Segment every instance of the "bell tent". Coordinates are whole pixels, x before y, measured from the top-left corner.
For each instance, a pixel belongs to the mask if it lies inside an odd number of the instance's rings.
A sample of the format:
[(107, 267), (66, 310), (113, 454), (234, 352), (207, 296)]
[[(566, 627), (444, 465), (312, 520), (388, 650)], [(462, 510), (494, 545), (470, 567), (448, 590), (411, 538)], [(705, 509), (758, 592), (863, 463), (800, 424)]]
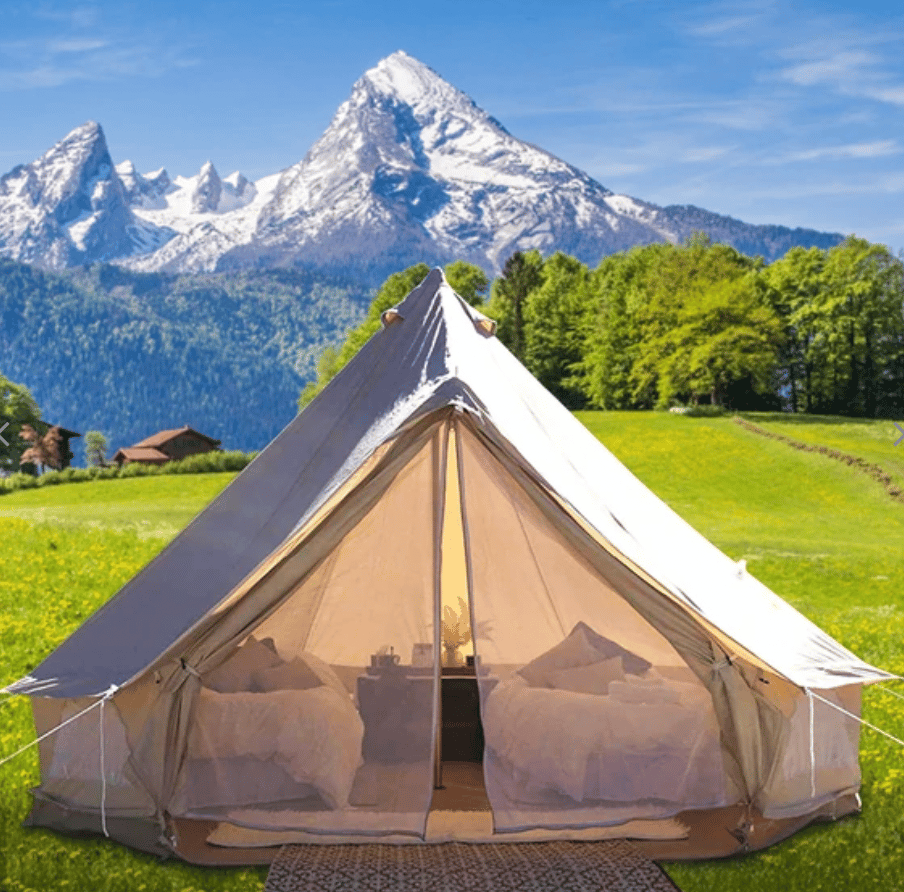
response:
[(859, 717), (861, 685), (890, 677), (856, 658), (698, 534), (621, 465), (495, 338), (495, 325), (456, 295), (437, 268), (395, 308), (384, 314), (382, 328), (306, 409), (168, 547), (27, 676), (6, 690), (30, 696), (40, 743), (40, 780), (28, 822), (61, 830), (101, 832), (140, 849), (183, 856), (192, 827), (373, 837), (424, 837), (439, 761), (444, 664), (461, 662), (461, 646), (471, 635), (480, 720), (483, 775), (496, 839), (537, 828), (568, 833), (732, 808), (773, 821), (836, 817), (859, 808), (858, 724), (840, 710)]

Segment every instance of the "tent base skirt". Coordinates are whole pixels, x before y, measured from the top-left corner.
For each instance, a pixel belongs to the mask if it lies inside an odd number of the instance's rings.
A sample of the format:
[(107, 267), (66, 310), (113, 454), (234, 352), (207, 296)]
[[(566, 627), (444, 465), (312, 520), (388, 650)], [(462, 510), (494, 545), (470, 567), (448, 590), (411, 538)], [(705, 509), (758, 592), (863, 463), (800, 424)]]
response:
[[(61, 833), (76, 837), (86, 837), (103, 835), (103, 827), (100, 812), (74, 809), (50, 799), (33, 793), (33, 805), (24, 822), (24, 827), (49, 828)], [(131, 848), (163, 858), (173, 858), (173, 851), (161, 839), (161, 829), (155, 817), (118, 816), (107, 814), (105, 824), (110, 838)]]
[[(744, 809), (736, 807), (681, 812), (675, 819), (689, 829), (685, 839), (647, 839), (632, 837), (635, 846), (650, 860), (697, 860), (727, 857), (760, 850), (785, 839), (811, 823), (831, 821), (860, 810), (855, 796), (837, 800), (807, 815), (779, 820), (765, 819), (755, 811), (752, 818), (753, 828), (745, 844), (732, 833), (743, 819)], [(175, 854), (192, 864), (213, 866), (270, 864), (279, 852), (282, 846), (226, 847), (208, 844), (207, 838), (217, 827), (217, 822), (177, 819), (174, 824), (178, 842)], [(500, 843), (511, 842), (511, 835), (498, 833), (494, 839)], [(361, 837), (361, 844), (372, 844), (378, 841), (371, 837)], [(412, 844), (429, 846), (418, 839), (412, 839)], [(666, 822), (634, 822), (634, 826), (645, 823), (670, 823)]]
[[(726, 857), (762, 849), (781, 841), (814, 822), (828, 822), (860, 811), (860, 804), (857, 795), (842, 796), (803, 816), (769, 820), (754, 810), (751, 821), (752, 827), (745, 842), (737, 836), (736, 829), (743, 821), (744, 811), (741, 806), (679, 812), (672, 821), (636, 821), (622, 827), (608, 828), (616, 839), (621, 831), (651, 860), (694, 860)], [(131, 848), (164, 858), (176, 856), (190, 863), (207, 866), (265, 865), (271, 863), (282, 845), (215, 845), (207, 841), (219, 826), (217, 821), (180, 818), (171, 818), (171, 837), (176, 841), (174, 849), (161, 836), (159, 825), (153, 817), (123, 817), (107, 814), (106, 823), (110, 838)], [(26, 826), (48, 828), (77, 837), (102, 835), (100, 812), (69, 808), (34, 791), (33, 808), (24, 822)], [(431, 811), (431, 817), (451, 826), (462, 812), (442, 808)], [(515, 841), (511, 834), (495, 834), (483, 841), (504, 843)], [(454, 799), (445, 807), (474, 808), (463, 803)], [(378, 841), (374, 837), (360, 837), (362, 845)], [(430, 844), (412, 836), (410, 843), (423, 846)], [(580, 839), (580, 830), (573, 837)], [(676, 832), (676, 827), (687, 832)]]

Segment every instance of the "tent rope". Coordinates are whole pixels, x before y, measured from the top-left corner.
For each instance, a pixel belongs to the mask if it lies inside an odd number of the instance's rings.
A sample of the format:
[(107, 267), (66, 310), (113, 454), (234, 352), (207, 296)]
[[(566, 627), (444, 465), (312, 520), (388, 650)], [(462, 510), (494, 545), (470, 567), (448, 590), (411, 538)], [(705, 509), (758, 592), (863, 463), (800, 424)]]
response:
[(102, 704), (104, 700), (109, 699), (118, 688), (115, 684), (110, 686), (112, 687), (102, 694), (98, 695), (98, 699), (80, 712), (66, 720), (4, 758), (0, 759), (0, 766), (4, 765), (31, 748), (37, 745), (69, 724), (77, 720)]
[(904, 695), (882, 685), (875, 686), (880, 690), (893, 696), (899, 699), (904, 700)]
[(840, 706), (817, 694), (810, 692), (811, 696), (819, 700), (874, 731), (888, 738), (894, 742), (904, 747), (904, 741), (865, 720), (865, 719), (852, 713)]

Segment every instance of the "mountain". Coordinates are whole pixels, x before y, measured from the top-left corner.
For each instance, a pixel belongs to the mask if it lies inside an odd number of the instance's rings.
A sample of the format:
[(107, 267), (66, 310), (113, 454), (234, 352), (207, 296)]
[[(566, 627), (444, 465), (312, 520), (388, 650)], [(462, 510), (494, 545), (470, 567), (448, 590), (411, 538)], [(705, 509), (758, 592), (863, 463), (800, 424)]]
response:
[(52, 269), (59, 269), (150, 252), (172, 238), (174, 233), (139, 219), (131, 210), (129, 196), (114, 168), (100, 124), (89, 122), (73, 131), (36, 161), (15, 168), (0, 179), (0, 252), (8, 257)]
[(142, 175), (127, 161), (114, 168), (98, 124), (81, 126), (36, 162), (16, 168), (0, 180), (0, 254), (55, 269), (110, 259), (140, 271), (199, 272), (295, 265), (377, 281), (390, 272), (422, 260), (435, 265), (462, 258), (497, 274), (512, 251), (535, 248), (545, 255), (561, 250), (593, 266), (605, 255), (640, 244), (681, 241), (701, 230), (746, 252), (774, 259), (795, 245), (829, 247), (840, 241), (841, 235), (776, 226), (755, 226), (691, 206), (662, 207), (610, 191), (585, 173), (541, 149), (516, 138), (471, 99), (420, 62), (400, 50), (361, 76), (325, 132), (300, 163), (251, 184), (239, 171), (223, 179), (210, 161), (195, 176), (171, 178), (164, 169)]
[[(225, 449), (261, 449), (294, 417), (301, 388), (313, 377), (316, 360), (326, 345), (337, 342), (361, 317), (372, 295), (353, 285), (299, 269), (258, 270), (201, 276), (135, 272), (105, 263), (57, 273), (0, 257), (0, 374), (29, 388), (45, 418), (82, 434), (93, 429), (106, 433), (112, 450), (133, 444), (157, 431), (187, 424), (222, 441)], [(76, 464), (83, 461), (84, 440), (75, 440)]]

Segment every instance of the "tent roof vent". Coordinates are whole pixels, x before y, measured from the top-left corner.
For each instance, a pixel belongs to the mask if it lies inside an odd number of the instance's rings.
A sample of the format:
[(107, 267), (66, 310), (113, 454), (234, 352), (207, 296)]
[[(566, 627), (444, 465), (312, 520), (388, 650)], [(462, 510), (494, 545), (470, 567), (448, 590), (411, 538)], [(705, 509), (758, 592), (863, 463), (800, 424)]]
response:
[(386, 310), (381, 314), (381, 321), (384, 328), (387, 328), (394, 323), (404, 321), (404, 317), (399, 312), (397, 308), (393, 307)]

